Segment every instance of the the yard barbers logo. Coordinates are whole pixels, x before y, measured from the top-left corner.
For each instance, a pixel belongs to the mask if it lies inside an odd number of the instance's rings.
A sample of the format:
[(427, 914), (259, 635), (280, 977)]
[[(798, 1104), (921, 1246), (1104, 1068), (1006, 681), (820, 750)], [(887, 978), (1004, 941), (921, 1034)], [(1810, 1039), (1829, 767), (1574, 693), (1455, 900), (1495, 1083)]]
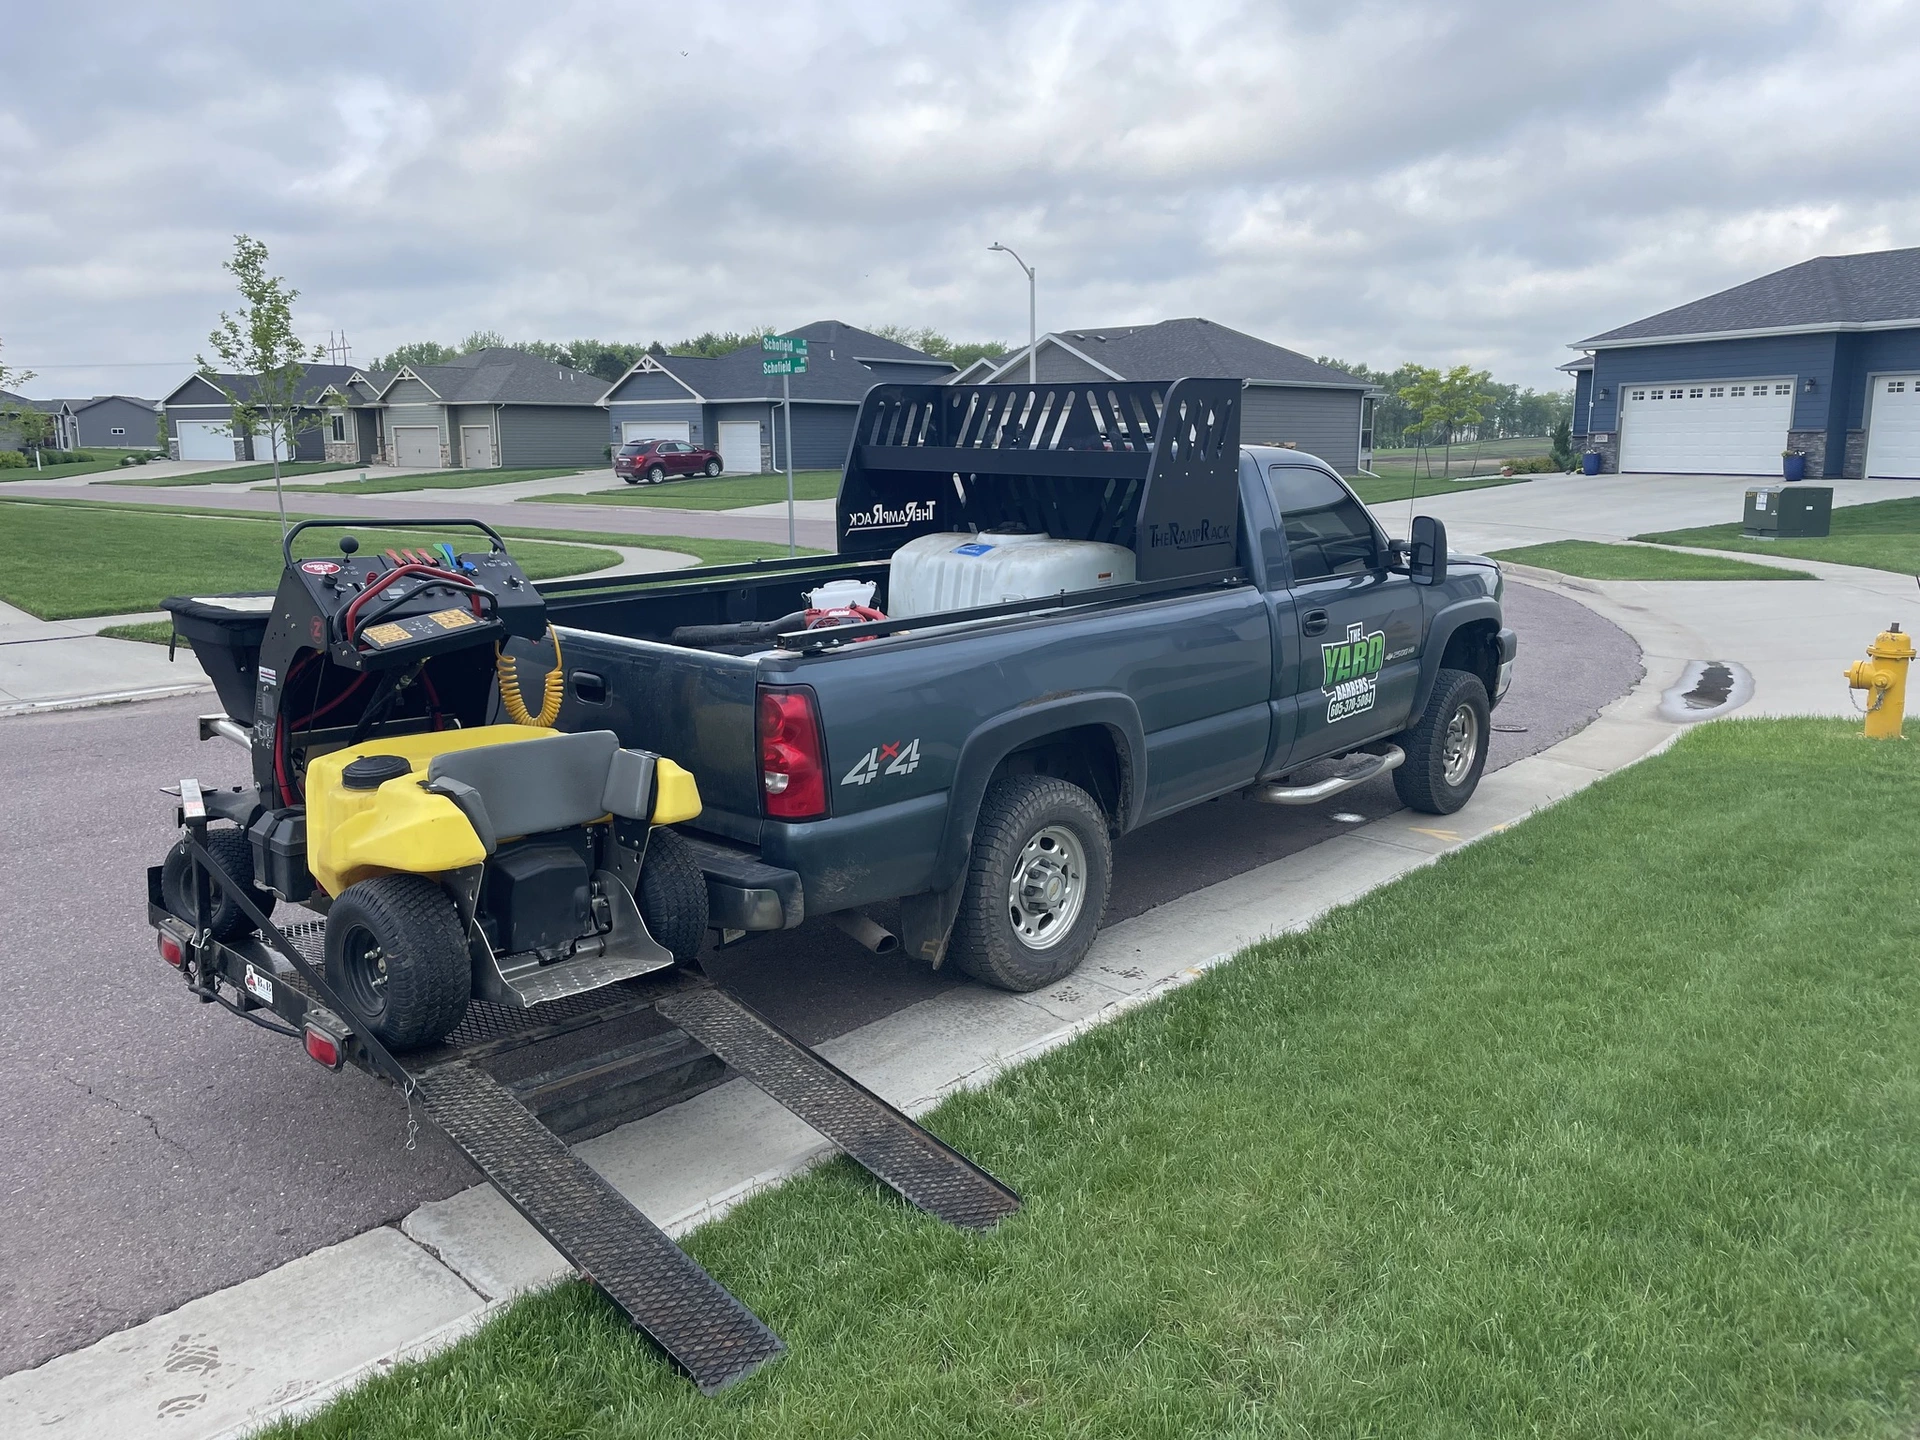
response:
[(933, 521), (937, 500), (910, 501), (898, 507), (890, 508), (879, 502), (866, 509), (848, 512), (847, 530), (904, 528), (914, 524)]
[(1375, 703), (1378, 674), (1384, 663), (1384, 631), (1364, 632), (1364, 627), (1357, 623), (1349, 626), (1345, 640), (1323, 643), (1323, 692), (1328, 698), (1327, 718), (1330, 723), (1372, 710)]

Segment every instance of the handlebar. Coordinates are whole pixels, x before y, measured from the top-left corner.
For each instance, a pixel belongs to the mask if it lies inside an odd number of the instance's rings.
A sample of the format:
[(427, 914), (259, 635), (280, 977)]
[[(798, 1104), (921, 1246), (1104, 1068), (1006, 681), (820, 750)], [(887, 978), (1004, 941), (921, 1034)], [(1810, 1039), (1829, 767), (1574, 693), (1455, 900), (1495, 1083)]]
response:
[(388, 528), (402, 530), (425, 528), (465, 527), (479, 530), (489, 538), (492, 553), (505, 553), (507, 548), (501, 535), (485, 522), (468, 518), (441, 518), (437, 519), (410, 519), (402, 521), (312, 519), (299, 522), (290, 528), (283, 538), (283, 561), (290, 568), (294, 563), (290, 544), (297, 534), (309, 528)]

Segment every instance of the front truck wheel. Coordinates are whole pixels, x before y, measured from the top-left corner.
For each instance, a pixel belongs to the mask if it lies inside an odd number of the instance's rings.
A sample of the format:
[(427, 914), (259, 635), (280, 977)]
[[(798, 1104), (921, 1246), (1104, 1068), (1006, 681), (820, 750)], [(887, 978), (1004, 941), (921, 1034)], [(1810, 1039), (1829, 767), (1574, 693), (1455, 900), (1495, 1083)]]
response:
[(458, 911), (437, 884), (418, 875), (388, 875), (352, 884), (336, 899), (326, 919), (325, 964), (329, 985), (352, 1012), (350, 1017), (393, 1051), (416, 1049), (442, 1040), (464, 1018), (471, 991), (471, 962)]
[(1437, 674), (1427, 706), (1413, 726), (1398, 738), (1407, 756), (1404, 764), (1392, 773), (1400, 801), (1412, 809), (1431, 814), (1450, 814), (1460, 809), (1473, 795), (1486, 762), (1490, 737), (1490, 707), (1484, 685), (1478, 677), (1466, 671), (1442, 669)]
[(708, 921), (708, 900), (705, 876), (686, 841), (677, 833), (663, 826), (654, 828), (649, 834), (635, 899), (649, 934), (683, 966), (695, 960), (704, 942)]
[(1103, 919), (1111, 879), (1111, 847), (1106, 816), (1090, 794), (1065, 780), (1026, 774), (999, 780), (989, 787), (978, 818), (966, 884), (952, 936), (951, 954), (958, 967), (977, 980), (1015, 992), (1033, 991), (1060, 980), (1080, 965)]

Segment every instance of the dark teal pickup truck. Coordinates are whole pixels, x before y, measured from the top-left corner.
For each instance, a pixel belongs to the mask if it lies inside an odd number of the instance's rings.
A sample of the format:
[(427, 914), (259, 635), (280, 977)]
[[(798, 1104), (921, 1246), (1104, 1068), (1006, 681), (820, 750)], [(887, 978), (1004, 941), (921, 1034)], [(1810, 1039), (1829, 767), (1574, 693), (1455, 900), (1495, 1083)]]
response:
[[(1188, 806), (1239, 791), (1282, 805), (1313, 803), (1388, 770), (1407, 806), (1444, 815), (1470, 800), (1486, 760), (1490, 713), (1509, 685), (1516, 636), (1502, 624), (1502, 574), (1490, 559), (1448, 554), (1443, 526), (1421, 516), (1409, 541), (1389, 538), (1332, 468), (1303, 452), (1239, 443), (1240, 381), (1198, 378), (1162, 383), (875, 387), (861, 409), (839, 496), (837, 556), (540, 586), (562, 643), (568, 679), (561, 728), (604, 730), (678, 760), (694, 772), (706, 807), (688, 835), (708, 882), (710, 921), (729, 940), (831, 914), (867, 941), (1019, 991), (1051, 984), (1081, 962), (1107, 902), (1112, 838)], [(872, 586), (859, 609), (806, 598), (834, 580)], [(898, 899), (897, 940), (862, 911)], [(1295, 774), (1342, 756), (1347, 770), (1306, 785)]]

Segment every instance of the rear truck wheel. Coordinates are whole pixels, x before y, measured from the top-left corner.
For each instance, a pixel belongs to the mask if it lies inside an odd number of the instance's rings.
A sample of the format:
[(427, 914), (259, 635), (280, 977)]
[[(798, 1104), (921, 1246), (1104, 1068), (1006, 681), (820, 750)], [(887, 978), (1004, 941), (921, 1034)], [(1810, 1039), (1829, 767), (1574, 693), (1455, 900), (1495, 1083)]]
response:
[(648, 838), (635, 899), (649, 933), (683, 965), (696, 959), (705, 939), (708, 922), (708, 897), (704, 874), (685, 840), (670, 828), (653, 828)]
[(1428, 704), (1416, 723), (1397, 739), (1407, 754), (1405, 763), (1392, 773), (1399, 799), (1410, 808), (1430, 814), (1450, 814), (1460, 809), (1473, 795), (1485, 765), (1490, 737), (1490, 708), (1484, 685), (1477, 676), (1461, 670), (1443, 669), (1438, 672)]
[(435, 882), (416, 875), (387, 875), (352, 884), (336, 900), (328, 913), (325, 936), (325, 962), (327, 981), (357, 1021), (392, 1051), (404, 1051), (434, 1044), (452, 1031), (466, 1014), (471, 988), (471, 961), (457, 910)]
[(1099, 928), (1107, 902), (1111, 875), (1111, 848), (1106, 816), (1086, 790), (1057, 778), (1028, 775), (1000, 779), (988, 789), (977, 821), (968, 877), (952, 935), (951, 954), (958, 968), (979, 981), (1015, 992), (1033, 991), (1060, 980), (1078, 967)]
[[(236, 828), (209, 829), (206, 833), (206, 846), (214, 860), (235, 882), (247, 888), (248, 896), (263, 914), (271, 914), (276, 896), (255, 886), (251, 847), (244, 832)], [(187, 840), (184, 836), (166, 856), (162, 873), (162, 893), (168, 911), (192, 924), (195, 914), (192, 873)], [(226, 943), (254, 933), (256, 928), (237, 902), (216, 883), (209, 880), (210, 930), (215, 939)]]
[(704, 467), (704, 474), (710, 478), (718, 477), (722, 472), (721, 463), (717, 460), (709, 460)]
[(647, 482), (651, 484), (660, 484), (665, 480), (666, 473), (663, 467), (656, 465), (646, 471)]

